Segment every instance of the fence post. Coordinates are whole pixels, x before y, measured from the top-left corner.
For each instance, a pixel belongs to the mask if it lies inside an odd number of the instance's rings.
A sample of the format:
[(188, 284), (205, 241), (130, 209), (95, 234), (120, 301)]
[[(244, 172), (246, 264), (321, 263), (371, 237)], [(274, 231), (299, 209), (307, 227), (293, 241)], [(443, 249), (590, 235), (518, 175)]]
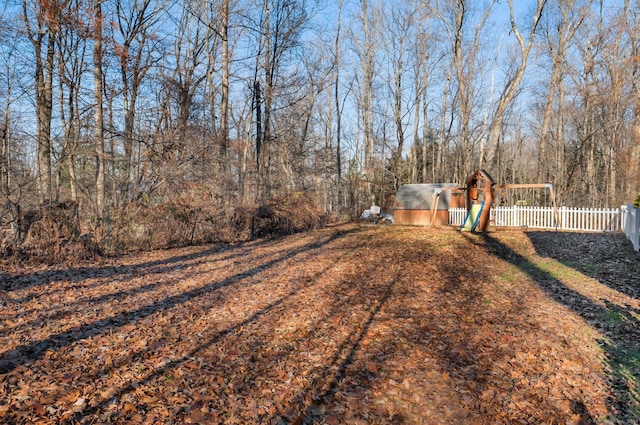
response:
[(632, 233), (633, 237), (632, 242), (636, 251), (640, 251), (640, 216), (639, 209), (633, 208), (633, 205), (630, 204), (629, 206), (631, 209), (631, 216), (633, 217), (632, 222), (632, 227), (633, 231)]
[(640, 251), (640, 214), (638, 209), (634, 208), (632, 204), (631, 204), (621, 206), (621, 219), (622, 229), (626, 236), (632, 243), (635, 251)]

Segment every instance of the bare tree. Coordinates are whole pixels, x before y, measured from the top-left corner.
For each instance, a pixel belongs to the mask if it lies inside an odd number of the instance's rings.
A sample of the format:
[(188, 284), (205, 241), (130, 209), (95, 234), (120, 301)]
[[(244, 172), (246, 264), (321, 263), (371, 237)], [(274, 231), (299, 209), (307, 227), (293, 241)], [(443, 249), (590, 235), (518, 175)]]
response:
[(395, 128), (396, 144), (392, 157), (393, 157), (392, 173), (394, 178), (394, 191), (398, 189), (403, 182), (403, 154), (407, 121), (406, 117), (411, 112), (411, 108), (420, 109), (416, 102), (420, 97), (413, 98), (405, 108), (405, 100), (409, 96), (406, 81), (407, 65), (412, 59), (408, 53), (412, 51), (409, 41), (414, 38), (415, 10), (398, 6), (390, 12), (384, 31), (387, 48), (386, 52), (389, 70), (388, 83), (393, 106), (393, 124)]
[(106, 178), (105, 155), (104, 124), (103, 95), (103, 23), (102, 0), (93, 0), (93, 67), (94, 89), (94, 141), (96, 166), (95, 181), (95, 199), (96, 215), (100, 220), (103, 216), (105, 207), (105, 184)]
[(337, 20), (337, 26), (334, 47), (334, 62), (333, 66), (335, 74), (334, 85), (334, 97), (336, 117), (336, 169), (337, 177), (336, 181), (337, 187), (337, 209), (341, 211), (342, 205), (342, 123), (343, 109), (344, 101), (341, 102), (340, 93), (341, 55), (340, 45), (341, 41), (342, 15), (344, 4), (344, 0), (339, 0)]
[(220, 133), (220, 148), (219, 152), (224, 169), (226, 167), (229, 142), (229, 113), (230, 77), (230, 69), (231, 55), (229, 43), (230, 7), (230, 0), (222, 0), (220, 35), (222, 46), (222, 70), (221, 99), (220, 110), (221, 114)]
[[(31, 127), (32, 118), (35, 111), (30, 108), (23, 110), (21, 100), (32, 95), (34, 87), (32, 78), (33, 62), (24, 48), (24, 32), (15, 30), (22, 27), (22, 16), (4, 14), (5, 10), (0, 10), (0, 223), (4, 226), (9, 225), (15, 242), (22, 241), (21, 225), (22, 207), (26, 204), (30, 206), (39, 201), (38, 197), (34, 196), (32, 188), (36, 178), (32, 156)], [(29, 61), (24, 61), (25, 56)]]
[[(549, 156), (549, 151), (552, 147), (559, 148), (555, 145), (558, 140), (557, 134), (550, 140), (550, 129), (554, 111), (559, 112), (554, 107), (560, 90), (567, 71), (566, 63), (569, 49), (571, 48), (573, 40), (589, 13), (591, 0), (582, 1), (578, 0), (556, 0), (549, 6), (553, 7), (546, 15), (543, 24), (543, 30), (546, 52), (549, 56), (551, 64), (551, 73), (549, 79), (547, 93), (543, 111), (543, 116), (539, 136), (537, 176), (537, 181), (550, 181), (552, 173), (553, 156)], [(558, 108), (562, 108), (562, 104), (558, 104)]]
[[(456, 113), (451, 118), (449, 125), (457, 124), (456, 149), (453, 174), (455, 181), (463, 181), (472, 170), (472, 162), (474, 146), (473, 135), (474, 128), (473, 118), (476, 113), (474, 109), (474, 98), (476, 91), (478, 62), (481, 58), (481, 43), (485, 28), (496, 0), (490, 1), (485, 7), (481, 16), (475, 18), (475, 25), (473, 29), (473, 37), (468, 41), (469, 26), (474, 23), (475, 12), (467, 0), (450, 0), (431, 10), (440, 20), (445, 29), (451, 48), (451, 77), (447, 77), (446, 87), (454, 90), (453, 99), (455, 109), (451, 109), (451, 114)], [(441, 138), (443, 138), (447, 125), (444, 120), (446, 105), (443, 98), (443, 120), (441, 124)], [(448, 83), (452, 76), (455, 81), (455, 87)]]
[(86, 48), (85, 29), (80, 23), (84, 17), (78, 16), (81, 12), (75, 3), (73, 13), (60, 28), (57, 48), (58, 56), (57, 60), (58, 68), (59, 96), (59, 118), (64, 131), (63, 142), (57, 174), (55, 194), (55, 199), (58, 200), (60, 196), (61, 175), (65, 169), (68, 175), (70, 200), (78, 202), (78, 177), (76, 171), (76, 157), (78, 142), (81, 136), (81, 118), (80, 92), (85, 71)]
[(632, 92), (631, 101), (632, 115), (630, 141), (630, 146), (627, 158), (626, 166), (629, 174), (625, 180), (627, 193), (631, 192), (630, 199), (640, 185), (640, 59), (640, 3), (636, 0), (634, 5), (632, 0), (624, 0), (623, 16), (626, 18), (624, 22), (624, 27), (628, 40), (630, 57), (636, 59), (630, 62), (630, 79)]
[(55, 63), (56, 42), (60, 28), (61, 15), (65, 7), (64, 1), (46, 2), (42, 0), (31, 2), (23, 0), (22, 4), (25, 27), (28, 38), (34, 48), (35, 70), (36, 128), (36, 156), (39, 201), (45, 203), (52, 201), (52, 168), (51, 155), (52, 151), (51, 130), (53, 103), (53, 78)]
[(198, 8), (190, 7), (182, 10), (176, 30), (176, 36), (173, 46), (173, 57), (174, 67), (168, 79), (170, 97), (175, 98), (177, 109), (177, 117), (172, 139), (164, 148), (165, 157), (170, 159), (175, 152), (177, 161), (192, 135), (188, 134), (194, 100), (198, 89), (206, 77), (206, 73), (199, 69), (204, 59), (203, 52), (207, 45), (208, 34), (203, 26), (199, 24), (200, 20), (198, 15), (203, 12)]
[(161, 20), (161, 13), (166, 4), (166, 0), (116, 0), (116, 14), (118, 38), (113, 40), (115, 52), (118, 58), (121, 78), (124, 116), (123, 145), (124, 149), (123, 174), (124, 179), (122, 190), (125, 198), (131, 195), (132, 184), (134, 180), (132, 165), (135, 137), (135, 122), (137, 111), (137, 103), (143, 81), (156, 60), (154, 53), (160, 41), (153, 35), (154, 27)]
[(537, 0), (537, 4), (533, 15), (528, 37), (525, 41), (516, 22), (513, 4), (513, 0), (506, 0), (509, 6), (511, 25), (511, 31), (516, 39), (519, 49), (519, 63), (511, 75), (507, 75), (506, 82), (495, 108), (488, 131), (488, 136), (486, 150), (483, 144), (481, 151), (481, 168), (485, 163), (493, 166), (496, 164), (497, 154), (499, 147), (499, 140), (507, 110), (515, 98), (521, 83), (525, 75), (529, 54), (534, 42), (536, 30), (546, 4), (548, 0)]
[[(432, 75), (435, 71), (434, 52), (437, 39), (431, 33), (432, 17), (426, 4), (426, 0), (421, 0), (420, 10), (418, 14), (416, 41), (414, 48), (414, 72), (415, 100), (414, 131), (414, 146), (421, 144), (421, 168), (419, 172), (421, 182), (434, 181), (441, 181), (442, 169), (442, 158), (444, 143), (438, 143), (437, 139), (432, 137), (429, 116), (430, 99), (429, 94), (429, 86)], [(431, 143), (431, 170), (429, 170), (429, 143)], [(421, 119), (422, 119), (422, 132), (419, 131)], [(415, 167), (419, 166), (416, 160)], [(446, 94), (446, 88), (442, 94)]]
[(367, 180), (367, 184), (369, 200), (371, 204), (375, 204), (375, 195), (373, 183), (375, 179), (374, 159), (375, 149), (374, 138), (373, 99), (373, 86), (375, 62), (375, 45), (372, 33), (370, 11), (368, 0), (360, 0), (361, 6), (361, 14), (360, 18), (363, 30), (363, 38), (360, 55), (360, 60), (362, 71), (362, 79), (361, 90), (362, 100), (361, 109), (364, 143), (364, 172)]
[(307, 12), (304, 3), (296, 0), (264, 0), (262, 6), (262, 18), (260, 24), (261, 31), (259, 63), (257, 67), (258, 72), (254, 84), (255, 107), (257, 112), (256, 121), (257, 126), (256, 147), (257, 161), (259, 165), (258, 172), (259, 197), (267, 197), (271, 195), (272, 189), (272, 165), (279, 161), (272, 162), (272, 154), (278, 149), (274, 145), (276, 138), (274, 132), (276, 115), (274, 110), (274, 106), (278, 100), (279, 92), (286, 87), (288, 74), (285, 68), (291, 58), (291, 54), (300, 46), (300, 37), (308, 20)]
[(0, 222), (2, 222), (4, 217), (8, 217), (12, 225), (15, 236), (15, 221), (13, 215), (13, 203), (11, 197), (11, 171), (12, 159), (11, 150), (12, 116), (12, 105), (14, 94), (14, 88), (17, 83), (14, 67), (17, 50), (17, 45), (12, 43), (5, 37), (7, 26), (0, 15), (0, 42), (5, 47), (1, 49), (2, 72), (0, 72), (0, 84), (3, 88), (0, 95), (3, 99), (0, 109), (2, 113), (0, 120), (0, 195), (2, 199), (0, 210)]

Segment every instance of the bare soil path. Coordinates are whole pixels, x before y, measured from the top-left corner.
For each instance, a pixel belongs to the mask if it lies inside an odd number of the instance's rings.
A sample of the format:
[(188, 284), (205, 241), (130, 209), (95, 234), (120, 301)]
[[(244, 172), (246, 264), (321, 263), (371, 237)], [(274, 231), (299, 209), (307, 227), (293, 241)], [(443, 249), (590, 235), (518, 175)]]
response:
[(487, 235), (464, 234), (454, 230), (410, 227), (342, 225), (307, 234), (234, 245), (218, 245), (154, 252), (77, 266), (0, 272), (0, 423), (235, 424), (543, 424), (640, 423), (640, 258), (619, 234), (591, 235), (497, 230)]

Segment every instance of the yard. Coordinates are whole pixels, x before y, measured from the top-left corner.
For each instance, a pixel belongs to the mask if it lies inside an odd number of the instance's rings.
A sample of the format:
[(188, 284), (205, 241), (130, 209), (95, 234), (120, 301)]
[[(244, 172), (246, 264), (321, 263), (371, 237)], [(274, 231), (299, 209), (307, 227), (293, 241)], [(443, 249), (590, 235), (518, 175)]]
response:
[(499, 230), (483, 235), (460, 233), (453, 229), (349, 224), (277, 239), (152, 252), (92, 263), (0, 271), (0, 423), (57, 423), (396, 424), (539, 424), (640, 423), (640, 257), (620, 233), (588, 234)]

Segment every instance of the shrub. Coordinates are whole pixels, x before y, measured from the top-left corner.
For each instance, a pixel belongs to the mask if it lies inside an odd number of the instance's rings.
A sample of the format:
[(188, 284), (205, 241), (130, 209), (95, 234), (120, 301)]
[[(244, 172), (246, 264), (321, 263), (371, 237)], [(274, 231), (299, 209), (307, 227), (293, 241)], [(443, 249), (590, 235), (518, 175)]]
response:
[(185, 197), (153, 205), (142, 203), (132, 203), (111, 216), (99, 227), (100, 240), (106, 251), (110, 254), (185, 246), (199, 244), (224, 241), (223, 232), (220, 227), (225, 221), (219, 219), (222, 211), (218, 205), (195, 200)]
[(77, 204), (68, 202), (44, 207), (24, 214), (21, 228), (22, 240), (11, 243), (9, 236), (0, 234), (0, 258), (10, 257), (30, 262), (59, 263), (83, 259), (93, 259), (100, 255), (118, 255), (131, 252), (219, 242), (233, 242), (316, 229), (325, 225), (329, 217), (319, 210), (313, 197), (309, 193), (299, 192), (271, 199), (259, 205), (243, 207), (226, 207), (219, 199), (187, 195), (157, 204), (142, 202), (129, 203), (116, 211), (112, 209), (104, 219), (91, 225), (91, 232), (82, 232)]
[(257, 207), (254, 214), (251, 231), (251, 238), (277, 235), (288, 234), (321, 228), (327, 223), (329, 216), (320, 211), (311, 195), (305, 192), (296, 192), (292, 194), (271, 199)]
[(634, 202), (633, 205), (634, 208), (639, 209), (640, 209), (640, 193)]
[(75, 260), (81, 260), (94, 259), (102, 253), (91, 234), (82, 233), (78, 213), (78, 205), (72, 201), (49, 205), (44, 205), (35, 210), (29, 211), (21, 218), (21, 233), (24, 237), (20, 244), (14, 248), (12, 252), (14, 259), (22, 261), (53, 264), (73, 262)]

